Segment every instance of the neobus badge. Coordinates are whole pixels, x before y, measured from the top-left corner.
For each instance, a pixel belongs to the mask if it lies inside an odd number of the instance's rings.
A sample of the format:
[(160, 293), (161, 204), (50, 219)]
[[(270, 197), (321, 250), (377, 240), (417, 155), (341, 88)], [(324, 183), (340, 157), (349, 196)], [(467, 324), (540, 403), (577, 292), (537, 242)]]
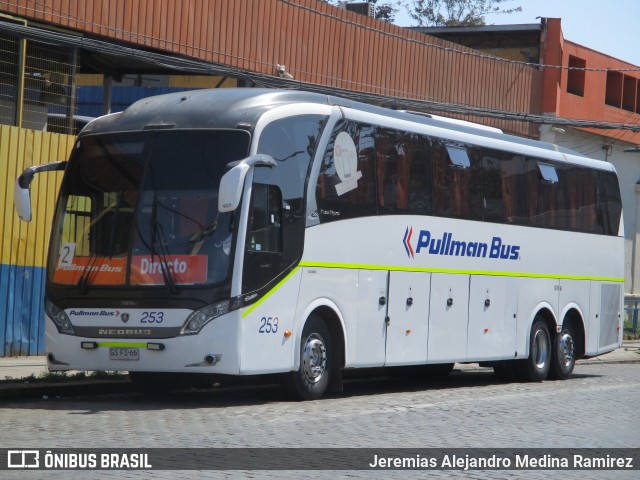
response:
[(501, 237), (497, 236), (492, 237), (491, 242), (463, 241), (454, 239), (453, 234), (449, 232), (444, 232), (440, 238), (434, 238), (429, 230), (420, 230), (416, 244), (415, 251), (411, 242), (411, 238), (413, 234), (413, 227), (407, 227), (403, 239), (403, 243), (408, 257), (415, 258), (415, 254), (419, 254), (425, 252), (432, 255), (465, 256), (479, 258), (486, 258), (512, 260), (519, 260), (520, 246), (505, 243)]

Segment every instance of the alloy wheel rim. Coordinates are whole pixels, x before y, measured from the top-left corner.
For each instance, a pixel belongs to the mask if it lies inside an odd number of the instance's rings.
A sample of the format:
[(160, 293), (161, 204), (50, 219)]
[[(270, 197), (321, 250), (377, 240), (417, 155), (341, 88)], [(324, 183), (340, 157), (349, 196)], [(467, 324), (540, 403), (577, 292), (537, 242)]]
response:
[(574, 362), (575, 354), (574, 355), (575, 350), (573, 338), (569, 332), (565, 330), (562, 333), (560, 339), (560, 349), (562, 357), (561, 360), (564, 367), (570, 367), (573, 362)]
[(308, 381), (312, 383), (316, 383), (320, 381), (325, 374), (327, 363), (327, 358), (326, 347), (322, 338), (319, 334), (313, 333), (307, 337), (303, 351), (303, 372)]

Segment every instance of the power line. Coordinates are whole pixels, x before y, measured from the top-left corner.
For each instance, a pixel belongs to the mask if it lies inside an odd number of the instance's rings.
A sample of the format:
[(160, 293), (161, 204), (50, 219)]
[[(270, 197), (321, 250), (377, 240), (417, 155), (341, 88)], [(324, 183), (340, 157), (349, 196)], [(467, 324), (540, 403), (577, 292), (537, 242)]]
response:
[(640, 67), (624, 69), (616, 69), (592, 67), (590, 68), (572, 67), (559, 65), (541, 64), (532, 62), (525, 62), (503, 58), (488, 54), (471, 51), (466, 51), (422, 41), (407, 38), (401, 35), (396, 34), (349, 20), (341, 18), (333, 14), (317, 11), (309, 7), (303, 6), (289, 0), (277, 0), (283, 3), (333, 19), (343, 23), (381, 34), (393, 38), (437, 49), (444, 51), (457, 53), (462, 55), (494, 60), (506, 63), (527, 66), (544, 69), (576, 70), (581, 71), (606, 72), (610, 71), (615, 72), (636, 72), (640, 71)]
[[(303, 10), (355, 27), (380, 34), (387, 37), (456, 54), (535, 68), (540, 69), (549, 69), (598, 72), (640, 72), (640, 67), (627, 68), (623, 69), (602, 67), (573, 67), (561, 65), (543, 64), (513, 60), (475, 51), (467, 51), (457, 48), (453, 48), (415, 39), (408, 38), (404, 36), (340, 17), (330, 13), (322, 12), (306, 6), (298, 4), (290, 0), (276, 0), (282, 3)], [(190, 48), (194, 50), (240, 60), (253, 62), (264, 65), (273, 65), (263, 61), (236, 56), (225, 53), (206, 49), (147, 35), (144, 35), (75, 17), (71, 17), (61, 10), (47, 5), (37, 0), (34, 0), (34, 4), (39, 5), (43, 9), (25, 8), (35, 13), (49, 14), (62, 19), (72, 19), (76, 22), (141, 39), (152, 40), (179, 47)], [(16, 3), (4, 2), (8, 5), (18, 7)], [(398, 28), (404, 27), (393, 25)]]
[(262, 74), (248, 74), (244, 74), (258, 85), (267, 87), (278, 88), (301, 89), (302, 86), (306, 90), (324, 94), (340, 96), (366, 103), (381, 104), (398, 109), (410, 109), (431, 112), (437, 111), (455, 114), (537, 123), (537, 124), (560, 125), (583, 128), (615, 129), (628, 130), (635, 132), (640, 131), (640, 124), (634, 124), (562, 118), (521, 112), (510, 112), (499, 110), (429, 101), (398, 97), (350, 90), (270, 76)]
[[(477, 107), (461, 104), (452, 104), (429, 100), (422, 100), (407, 97), (408, 92), (398, 92), (398, 96), (377, 94), (287, 79), (202, 60), (170, 56), (123, 46), (113, 43), (38, 29), (40, 38), (49, 38), (53, 42), (64, 40), (72, 44), (88, 50), (99, 51), (118, 56), (134, 56), (155, 65), (171, 69), (179, 69), (184, 72), (203, 74), (231, 76), (249, 80), (259, 85), (280, 88), (302, 89), (325, 94), (342, 96), (366, 103), (380, 104), (401, 109), (408, 109), (426, 112), (443, 112), (460, 115), (467, 115), (513, 121), (572, 126), (572, 127), (627, 130), (634, 132), (640, 131), (640, 125), (634, 124), (560, 118), (521, 112), (513, 112)], [(20, 25), (1, 22), (4, 30), (16, 32), (24, 36), (29, 36), (28, 32), (35, 29)], [(367, 86), (356, 82), (350, 82), (357, 86)], [(132, 37), (138, 35), (131, 33)]]

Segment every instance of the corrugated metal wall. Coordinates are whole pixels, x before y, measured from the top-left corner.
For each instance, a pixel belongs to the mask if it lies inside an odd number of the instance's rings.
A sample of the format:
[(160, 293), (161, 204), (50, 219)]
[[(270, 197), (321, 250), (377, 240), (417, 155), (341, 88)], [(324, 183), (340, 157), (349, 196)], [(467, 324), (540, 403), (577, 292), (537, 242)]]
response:
[(54, 208), (62, 173), (56, 172), (39, 174), (33, 182), (31, 190), (32, 197), (33, 219), (30, 223), (21, 222), (15, 213), (13, 205), (14, 184), (18, 175), (29, 166), (67, 158), (75, 140), (74, 136), (57, 134), (0, 125), (0, 209), (4, 214), (0, 219), (0, 237), (2, 241), (0, 254), (0, 356), (44, 354), (44, 318), (43, 295), (46, 256)]
[[(349, 89), (410, 98), (469, 105), (515, 112), (540, 113), (541, 95), (541, 73), (536, 68), (472, 55), (473, 50), (446, 41), (340, 9), (316, 0), (141, 0), (134, 2), (127, 0), (49, 0), (45, 2), (34, 0), (0, 0), (0, 9), (19, 15), (110, 38), (182, 54), (265, 74), (275, 74), (276, 64), (285, 64), (288, 71), (298, 80)], [(530, 133), (525, 122), (494, 120), (493, 124), (507, 130), (526, 135)]]

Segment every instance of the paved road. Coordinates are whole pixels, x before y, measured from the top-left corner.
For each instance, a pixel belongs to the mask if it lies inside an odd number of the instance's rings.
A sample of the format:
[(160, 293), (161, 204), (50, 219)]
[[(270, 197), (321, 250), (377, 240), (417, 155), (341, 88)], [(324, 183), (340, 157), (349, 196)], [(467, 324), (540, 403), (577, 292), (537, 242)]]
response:
[[(601, 448), (640, 447), (640, 363), (579, 365), (574, 378), (568, 381), (547, 381), (540, 384), (499, 382), (486, 369), (456, 371), (446, 383), (414, 382), (398, 379), (348, 382), (342, 395), (311, 402), (289, 402), (276, 387), (260, 386), (192, 392), (151, 397), (133, 394), (102, 397), (79, 397), (5, 403), (0, 405), (0, 425), (5, 426), (0, 445), (5, 448), (122, 447), (425, 447), (559, 448), (584, 447)], [(277, 472), (112, 472), (46, 472), (47, 478), (272, 478), (389, 478), (389, 472)], [(633, 472), (512, 472), (429, 472), (428, 477), (491, 478), (634, 478)], [(425, 472), (393, 472), (393, 477), (425, 478)], [(20, 478), (41, 478), (45, 472), (21, 472)]]

